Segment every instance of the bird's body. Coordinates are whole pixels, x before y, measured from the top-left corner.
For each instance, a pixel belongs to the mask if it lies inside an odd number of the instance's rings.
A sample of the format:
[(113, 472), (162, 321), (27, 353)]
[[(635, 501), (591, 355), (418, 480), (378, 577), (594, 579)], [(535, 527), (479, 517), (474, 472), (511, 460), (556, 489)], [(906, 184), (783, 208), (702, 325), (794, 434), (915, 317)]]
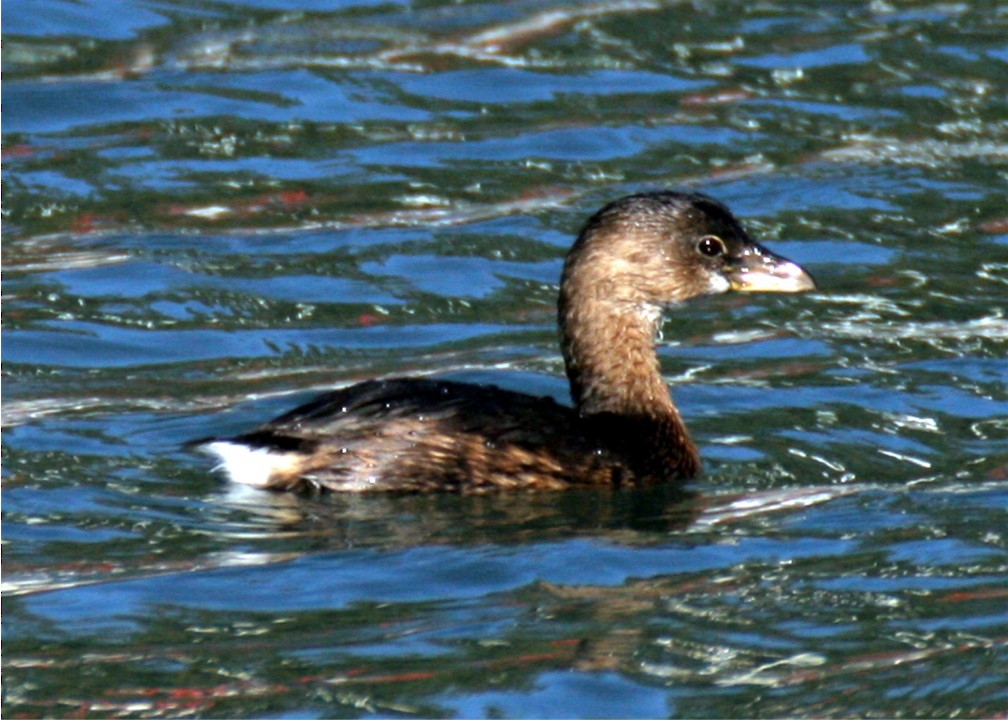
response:
[[(248, 434), (210, 445), (210, 451), (240, 453), (247, 447), (248, 459), (257, 465), (243, 476), (259, 473), (257, 485), (277, 489), (319, 488), (353, 492), (386, 491), (419, 492), (446, 490), (473, 493), (511, 489), (559, 489), (579, 485), (617, 485), (666, 479), (663, 470), (644, 466), (634, 468), (613, 447), (637, 441), (625, 422), (608, 423), (602, 417), (589, 424), (573, 409), (545, 397), (536, 397), (491, 386), (415, 378), (368, 381), (328, 393)], [(678, 474), (691, 475), (694, 467), (683, 467)]]
[(219, 458), (222, 468), (236, 481), (271, 489), (319, 488), (349, 492), (484, 492), (502, 490), (556, 490), (585, 485), (613, 486), (669, 481), (693, 476), (700, 467), (698, 452), (662, 379), (654, 346), (664, 308), (696, 296), (736, 290), (800, 291), (815, 288), (810, 277), (800, 268), (755, 244), (725, 207), (705, 196), (666, 192), (628, 196), (605, 207), (590, 219), (565, 260), (558, 307), (561, 343), (575, 407), (490, 386), (414, 378), (369, 381), (330, 392), (241, 436), (198, 441), (199, 448)]

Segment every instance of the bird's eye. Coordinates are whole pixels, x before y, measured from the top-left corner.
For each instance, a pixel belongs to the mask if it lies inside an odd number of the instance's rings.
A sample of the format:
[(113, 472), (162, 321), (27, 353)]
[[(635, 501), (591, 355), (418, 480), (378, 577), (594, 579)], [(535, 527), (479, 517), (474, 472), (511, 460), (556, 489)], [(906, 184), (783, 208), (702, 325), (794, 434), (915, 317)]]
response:
[(718, 257), (726, 254), (726, 248), (724, 242), (719, 238), (712, 235), (701, 237), (697, 244), (697, 250), (702, 254), (708, 257)]

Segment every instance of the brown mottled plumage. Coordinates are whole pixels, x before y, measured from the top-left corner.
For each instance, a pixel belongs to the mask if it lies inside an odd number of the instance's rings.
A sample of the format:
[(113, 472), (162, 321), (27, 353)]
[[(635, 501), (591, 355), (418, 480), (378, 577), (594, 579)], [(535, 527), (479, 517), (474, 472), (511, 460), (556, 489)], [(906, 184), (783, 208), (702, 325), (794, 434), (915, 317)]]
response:
[(234, 480), (272, 489), (323, 488), (337, 491), (472, 492), (518, 489), (557, 490), (579, 485), (618, 485), (668, 481), (693, 476), (700, 467), (699, 455), (661, 376), (654, 345), (664, 307), (699, 296), (735, 290), (795, 292), (814, 289), (814, 282), (801, 268), (755, 244), (725, 206), (703, 195), (662, 192), (627, 196), (606, 206), (591, 218), (566, 256), (558, 306), (562, 349), (575, 407), (495, 387), (426, 379), (374, 380), (331, 392), (252, 431), (234, 438), (197, 441), (196, 445), (223, 460), (221, 465)]

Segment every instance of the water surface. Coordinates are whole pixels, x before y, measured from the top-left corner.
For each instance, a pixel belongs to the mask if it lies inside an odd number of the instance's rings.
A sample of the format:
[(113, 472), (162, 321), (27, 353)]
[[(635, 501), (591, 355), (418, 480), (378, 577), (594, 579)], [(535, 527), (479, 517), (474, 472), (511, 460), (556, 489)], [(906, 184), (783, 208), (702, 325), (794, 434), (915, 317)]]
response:
[[(4, 4), (3, 265), (4, 706), (10, 716), (628, 716), (988, 716), (1008, 713), (1008, 388), (1008, 41), (1008, 14), (990, 3), (666, 3), (637, 0), (594, 3), (302, 2), (74, 3), (40, 0)], [(807, 296), (720, 296), (677, 309), (664, 328), (661, 365), (705, 458), (706, 472), (686, 487), (494, 497), (290, 497), (231, 488), (180, 445), (195, 437), (245, 430), (320, 389), (382, 374), (431, 374), (567, 398), (553, 322), (561, 258), (586, 215), (616, 195), (656, 187), (698, 188), (728, 202), (761, 241), (812, 270), (822, 291)]]

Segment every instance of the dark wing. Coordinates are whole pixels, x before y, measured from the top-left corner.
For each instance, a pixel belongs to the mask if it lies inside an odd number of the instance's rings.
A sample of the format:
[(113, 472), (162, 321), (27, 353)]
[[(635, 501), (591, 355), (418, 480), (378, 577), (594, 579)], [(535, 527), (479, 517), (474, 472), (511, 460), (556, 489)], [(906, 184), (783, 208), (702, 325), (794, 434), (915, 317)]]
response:
[(406, 378), (366, 382), (327, 393), (229, 442), (291, 454), (288, 476), (276, 479), (275, 487), (289, 487), (300, 482), (347, 491), (417, 491), (450, 490), (477, 492), (500, 488), (558, 489), (575, 484), (613, 483), (628, 479), (621, 461), (610, 452), (587, 429), (575, 411), (548, 398), (535, 397), (494, 387), (435, 380)]

